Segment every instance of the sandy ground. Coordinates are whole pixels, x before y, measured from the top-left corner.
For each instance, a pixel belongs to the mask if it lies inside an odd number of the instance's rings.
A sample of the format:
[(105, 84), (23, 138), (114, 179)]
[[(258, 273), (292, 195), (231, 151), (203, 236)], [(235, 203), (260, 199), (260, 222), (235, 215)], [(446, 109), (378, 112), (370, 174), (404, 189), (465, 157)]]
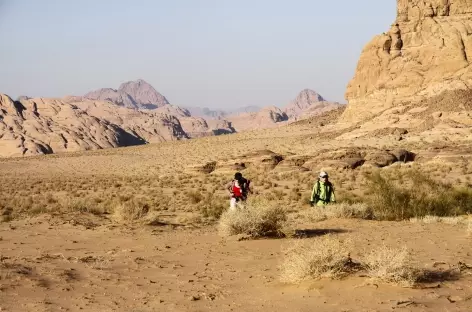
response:
[[(465, 270), (458, 281), (437, 281), (420, 290), (371, 282), (366, 277), (356, 276), (339, 281), (323, 279), (295, 286), (282, 284), (279, 280), (279, 266), (284, 257), (283, 251), (293, 243), (293, 239), (268, 239), (251, 241), (221, 238), (213, 226), (194, 228), (169, 226), (149, 227), (127, 227), (115, 225), (105, 219), (95, 219), (90, 222), (65, 221), (51, 216), (40, 216), (35, 218), (0, 224), (0, 311), (285, 311), (448, 311), (472, 311), (472, 271)], [(316, 241), (329, 230), (336, 236), (352, 240), (353, 259), (381, 244), (396, 247), (406, 246), (413, 251), (414, 259), (422, 267), (450, 267), (461, 263), (472, 264), (471, 238), (462, 226), (442, 224), (415, 224), (407, 222), (379, 222), (355, 220), (330, 220), (299, 227), (311, 235), (303, 239)]]

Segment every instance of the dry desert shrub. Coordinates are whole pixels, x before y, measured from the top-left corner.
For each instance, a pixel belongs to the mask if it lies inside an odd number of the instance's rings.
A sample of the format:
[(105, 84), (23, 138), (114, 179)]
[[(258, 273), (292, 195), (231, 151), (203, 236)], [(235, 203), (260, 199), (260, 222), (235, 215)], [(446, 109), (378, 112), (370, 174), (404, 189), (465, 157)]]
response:
[(461, 272), (459, 267), (453, 267), (446, 270), (428, 269), (421, 269), (411, 264), (411, 254), (406, 248), (398, 249), (381, 246), (365, 256), (364, 265), (368, 276), (375, 280), (387, 283), (398, 285), (405, 287), (413, 287), (420, 283), (429, 283), (456, 280), (460, 277)]
[(200, 212), (203, 218), (208, 218), (214, 220), (219, 219), (223, 213), (229, 206), (229, 196), (217, 196), (209, 192), (206, 197), (200, 204)]
[(351, 261), (348, 248), (349, 244), (329, 235), (313, 241), (306, 242), (298, 241), (286, 251), (284, 260), (281, 266), (281, 281), (288, 283), (298, 283), (307, 280), (325, 277), (336, 279), (341, 278), (359, 268), (359, 265)]
[(281, 230), (287, 218), (287, 214), (284, 208), (264, 200), (254, 200), (249, 202), (245, 205), (235, 210), (228, 210), (222, 214), (219, 222), (218, 229), (221, 236), (228, 236), (241, 234), (250, 235), (251, 237), (278, 236), (284, 236)]
[(136, 221), (146, 217), (150, 209), (149, 204), (141, 200), (137, 199), (133, 199), (128, 201), (122, 202), (116, 207), (114, 212), (114, 216), (116, 220), (124, 223)]
[(368, 276), (375, 280), (406, 286), (412, 286), (419, 280), (422, 272), (418, 269), (410, 267), (411, 259), (411, 254), (406, 248), (398, 249), (390, 248), (386, 246), (382, 246), (368, 253), (364, 261)]
[(204, 197), (201, 192), (197, 191), (192, 191), (192, 190), (185, 193), (188, 198), (189, 202), (193, 204), (197, 204), (201, 202), (202, 201)]

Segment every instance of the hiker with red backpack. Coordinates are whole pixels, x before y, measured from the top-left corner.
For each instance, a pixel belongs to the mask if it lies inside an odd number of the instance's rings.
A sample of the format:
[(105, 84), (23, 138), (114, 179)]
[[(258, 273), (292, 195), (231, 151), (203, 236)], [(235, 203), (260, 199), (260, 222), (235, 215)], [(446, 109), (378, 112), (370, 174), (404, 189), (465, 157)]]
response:
[(323, 171), (320, 174), (318, 179), (315, 184), (313, 188), (310, 202), (312, 206), (324, 206), (328, 204), (336, 202), (335, 196), (335, 192), (334, 187), (330, 181), (328, 181), (328, 173)]
[(242, 202), (246, 201), (248, 193), (251, 192), (250, 187), (250, 181), (243, 177), (241, 173), (237, 172), (235, 175), (233, 180), (227, 185), (227, 189), (229, 190), (231, 198), (230, 201), (230, 209), (232, 210), (236, 209), (236, 204)]

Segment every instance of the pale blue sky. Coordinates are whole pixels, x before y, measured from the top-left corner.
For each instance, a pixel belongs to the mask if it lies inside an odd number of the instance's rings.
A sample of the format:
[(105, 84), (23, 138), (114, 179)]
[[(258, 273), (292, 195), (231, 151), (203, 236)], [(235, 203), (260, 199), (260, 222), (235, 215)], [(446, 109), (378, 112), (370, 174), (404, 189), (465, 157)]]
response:
[(141, 78), (149, 82), (173, 104), (185, 106), (204, 106), (221, 109), (251, 105), (285, 105), (306, 87), (315, 90), (328, 99), (344, 102), (344, 92), (348, 81), (352, 78), (361, 50), (374, 35), (387, 31), (394, 20), (396, 11), (395, 0), (156, 0), (0, 0), (0, 38), (2, 45), (0, 52), (0, 92), (15, 97), (21, 95), (55, 97), (67, 95), (81, 95), (89, 91), (103, 87), (117, 88), (121, 82)]

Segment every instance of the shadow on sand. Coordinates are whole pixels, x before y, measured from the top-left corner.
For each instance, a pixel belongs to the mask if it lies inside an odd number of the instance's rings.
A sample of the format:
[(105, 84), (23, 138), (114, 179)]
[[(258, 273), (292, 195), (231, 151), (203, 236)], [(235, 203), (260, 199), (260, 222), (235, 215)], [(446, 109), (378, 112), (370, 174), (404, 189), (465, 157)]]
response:
[(291, 236), (291, 237), (296, 238), (309, 238), (327, 235), (330, 234), (338, 234), (350, 232), (348, 230), (340, 229), (298, 229), (294, 231), (294, 232)]

